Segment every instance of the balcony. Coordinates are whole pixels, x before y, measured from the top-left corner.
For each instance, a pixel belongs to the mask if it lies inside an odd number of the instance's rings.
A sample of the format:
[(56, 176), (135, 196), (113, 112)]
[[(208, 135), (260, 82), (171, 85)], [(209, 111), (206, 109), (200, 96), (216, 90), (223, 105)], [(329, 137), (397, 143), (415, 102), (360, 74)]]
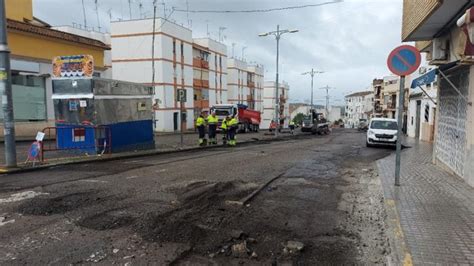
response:
[(209, 100), (195, 100), (194, 103), (194, 108), (202, 109), (207, 108), (209, 108)]
[(247, 84), (249, 88), (255, 88), (255, 82), (251, 81), (247, 81)]
[(193, 87), (198, 88), (209, 88), (209, 81), (207, 80), (197, 79), (193, 79)]
[(200, 68), (209, 69), (209, 62), (204, 60), (200, 58), (193, 58), (193, 67)]
[(427, 41), (432, 39), (438, 33), (443, 30), (445, 26), (468, 6), (470, 2), (469, 0), (448, 1), (438, 0), (404, 0), (403, 7), (402, 38), (403, 42), (410, 41)]

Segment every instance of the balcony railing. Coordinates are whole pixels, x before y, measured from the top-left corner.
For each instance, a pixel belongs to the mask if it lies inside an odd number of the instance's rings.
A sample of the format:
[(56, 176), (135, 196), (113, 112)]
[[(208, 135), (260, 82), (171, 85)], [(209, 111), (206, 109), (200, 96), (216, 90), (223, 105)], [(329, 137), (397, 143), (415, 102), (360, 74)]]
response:
[(201, 109), (205, 108), (209, 108), (209, 100), (195, 100), (194, 103), (194, 107), (197, 108)]
[(209, 88), (209, 81), (207, 80), (197, 79), (193, 79), (193, 86), (199, 88)]
[(209, 69), (209, 62), (204, 60), (200, 58), (193, 58), (193, 67), (200, 68)]

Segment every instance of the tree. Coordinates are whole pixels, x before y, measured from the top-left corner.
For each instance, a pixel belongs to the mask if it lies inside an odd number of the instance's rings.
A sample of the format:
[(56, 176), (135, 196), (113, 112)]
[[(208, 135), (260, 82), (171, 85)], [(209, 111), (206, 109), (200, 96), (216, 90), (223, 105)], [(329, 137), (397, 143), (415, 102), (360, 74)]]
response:
[(301, 125), (303, 121), (305, 115), (303, 113), (299, 113), (293, 118), (293, 122), (298, 125)]

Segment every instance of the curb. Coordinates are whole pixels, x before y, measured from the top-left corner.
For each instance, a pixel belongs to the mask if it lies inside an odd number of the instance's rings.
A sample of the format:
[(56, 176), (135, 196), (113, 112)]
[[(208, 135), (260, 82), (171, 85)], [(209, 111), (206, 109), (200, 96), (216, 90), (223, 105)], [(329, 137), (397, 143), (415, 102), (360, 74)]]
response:
[[(209, 150), (226, 147), (222, 144), (218, 145), (201, 147), (194, 147), (172, 150), (168, 150), (160, 151), (156, 150), (139, 152), (128, 154), (119, 154), (115, 156), (107, 157), (97, 157), (73, 160), (69, 161), (64, 161), (56, 163), (41, 165), (34, 167), (16, 168), (10, 169), (4, 168), (0, 168), (0, 174), (16, 174), (36, 171), (40, 170), (47, 169), (58, 166), (71, 165), (82, 164), (94, 162), (105, 162), (126, 159), (144, 157), (159, 155), (178, 153), (185, 152), (190, 152), (204, 150)], [(239, 145), (247, 145), (253, 143), (257, 144), (261, 143), (281, 141), (303, 138), (315, 137), (311, 135), (301, 135), (293, 135), (280, 137), (269, 139), (253, 139), (236, 143)]]
[(412, 258), (411, 254), (406, 244), (406, 243), (402, 227), (401, 228), (400, 220), (397, 209), (395, 200), (391, 199), (385, 199), (384, 202), (385, 208), (387, 215), (386, 219), (386, 223), (389, 228), (387, 232), (389, 239), (390, 246), (392, 250), (391, 254), (388, 258), (387, 264), (391, 265), (413, 266)]
[(388, 238), (391, 251), (389, 255), (387, 255), (386, 264), (391, 265), (395, 265), (412, 266), (413, 264), (411, 253), (406, 241), (406, 240), (400, 220), (399, 211), (398, 211), (396, 199), (393, 198), (389, 192), (388, 194), (384, 185), (384, 178), (377, 163), (376, 162), (376, 167), (381, 188), (382, 192), (384, 198), (383, 203), (386, 213), (385, 219), (384, 220), (387, 227), (386, 233)]

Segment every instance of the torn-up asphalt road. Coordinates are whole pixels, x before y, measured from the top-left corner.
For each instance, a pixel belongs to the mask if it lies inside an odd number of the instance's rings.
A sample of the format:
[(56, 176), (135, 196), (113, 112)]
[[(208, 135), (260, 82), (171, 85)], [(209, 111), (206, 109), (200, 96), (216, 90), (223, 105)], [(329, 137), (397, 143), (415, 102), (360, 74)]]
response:
[[(104, 264), (121, 263), (143, 264), (147, 263), (187, 265), (204, 264), (256, 264), (287, 263), (313, 265), (317, 263), (384, 263), (390, 251), (385, 231), (383, 201), (378, 177), (374, 169), (373, 161), (389, 154), (391, 151), (364, 148), (364, 134), (349, 130), (336, 130), (331, 135), (304, 139), (265, 143), (231, 149), (219, 148), (212, 150), (154, 156), (131, 159), (56, 167), (52, 169), (0, 177), (0, 264), (67, 264), (100, 262)], [(256, 189), (261, 191), (249, 198)]]

